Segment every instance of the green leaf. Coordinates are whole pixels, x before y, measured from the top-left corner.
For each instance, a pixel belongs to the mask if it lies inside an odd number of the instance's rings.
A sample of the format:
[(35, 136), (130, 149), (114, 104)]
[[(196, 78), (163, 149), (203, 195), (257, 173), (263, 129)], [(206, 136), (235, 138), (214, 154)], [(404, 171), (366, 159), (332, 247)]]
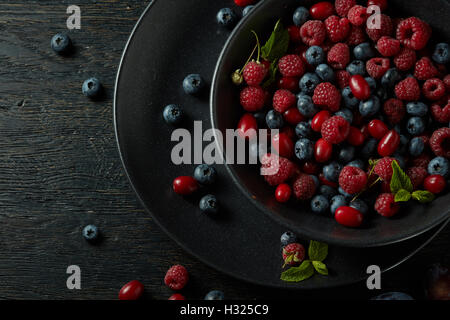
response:
[(314, 269), (313, 265), (310, 260), (304, 260), (301, 265), (297, 267), (293, 267), (281, 273), (281, 280), (289, 282), (299, 282), (307, 279), (311, 277), (314, 273)]
[(401, 169), (396, 160), (394, 160), (391, 165), (393, 170), (393, 173), (392, 178), (390, 184), (391, 191), (394, 195), (395, 194), (402, 189), (407, 190), (405, 191), (412, 192), (413, 190), (413, 186), (410, 179), (406, 173)]
[(276, 76), (278, 68), (278, 60), (275, 60), (271, 63), (270, 68), (268, 74), (269, 75), (267, 80), (263, 83), (262, 87), (265, 88), (269, 87), (276, 79)]
[(326, 266), (323, 262), (317, 261), (312, 261), (312, 264), (315, 270), (320, 274), (324, 275), (328, 275), (328, 270)]
[(420, 202), (421, 203), (428, 203), (433, 201), (435, 197), (434, 194), (428, 191), (419, 190), (412, 193), (412, 198)]
[(261, 55), (263, 59), (273, 62), (279, 59), (284, 56), (287, 51), (289, 44), (289, 32), (283, 27), (282, 23), (278, 20), (271, 35), (265, 44), (261, 49)]
[(395, 202), (408, 202), (411, 198), (411, 193), (408, 191), (404, 189), (400, 189), (395, 195)]
[(308, 254), (310, 259), (314, 261), (323, 261), (327, 257), (328, 251), (328, 246), (327, 244), (311, 240), (310, 243), (308, 250)]

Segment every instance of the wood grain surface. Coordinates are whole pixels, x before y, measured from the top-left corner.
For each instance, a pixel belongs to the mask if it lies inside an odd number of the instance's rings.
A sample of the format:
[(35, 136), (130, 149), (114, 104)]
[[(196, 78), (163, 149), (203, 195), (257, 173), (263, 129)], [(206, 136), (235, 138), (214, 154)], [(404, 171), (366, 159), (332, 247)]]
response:
[[(145, 283), (147, 299), (167, 299), (172, 292), (162, 284), (165, 272), (172, 264), (181, 263), (191, 271), (191, 281), (184, 293), (188, 298), (198, 299), (211, 289), (220, 289), (231, 299), (288, 298), (366, 298), (376, 294), (367, 290), (364, 283), (336, 289), (308, 292), (289, 292), (266, 289), (246, 284), (216, 272), (185, 253), (155, 225), (139, 204), (125, 176), (116, 147), (112, 118), (112, 101), (115, 76), (122, 52), (132, 28), (149, 1), (107, 1), (79, 0), (75, 3), (81, 7), (81, 29), (69, 32), (77, 50), (66, 58), (54, 54), (49, 45), (51, 37), (58, 32), (66, 31), (67, 8), (73, 1), (0, 1), (0, 299), (116, 299), (120, 287), (130, 280), (137, 279)], [(450, 231), (448, 227), (423, 251), (408, 262), (383, 276), (383, 291), (394, 289), (409, 292), (419, 298), (423, 295), (420, 279), (425, 267), (432, 262), (448, 263)], [(98, 77), (106, 89), (106, 96), (101, 101), (91, 102), (81, 94), (81, 83), (90, 76)], [(82, 269), (82, 290), (67, 290), (66, 285), (66, 267), (74, 264)], [(99, 245), (90, 245), (81, 237), (81, 229), (88, 223), (96, 224), (102, 231), (103, 239)]]

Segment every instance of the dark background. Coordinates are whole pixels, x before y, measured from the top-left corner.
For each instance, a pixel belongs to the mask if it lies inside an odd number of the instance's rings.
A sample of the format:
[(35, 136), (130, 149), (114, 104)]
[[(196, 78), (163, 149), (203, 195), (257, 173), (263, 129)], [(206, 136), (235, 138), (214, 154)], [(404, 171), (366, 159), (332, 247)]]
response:
[[(91, 0), (65, 1), (23, 1), (0, 1), (0, 226), (0, 299), (115, 299), (121, 286), (130, 280), (137, 279), (145, 284), (147, 298), (167, 299), (172, 293), (163, 283), (164, 272), (174, 263), (184, 264), (192, 274), (190, 284), (183, 292), (187, 298), (198, 299), (211, 289), (222, 289), (229, 299), (292, 298), (366, 299), (378, 293), (368, 291), (363, 283), (337, 289), (306, 292), (279, 291), (250, 285), (218, 273), (185, 253), (153, 223), (149, 215), (143, 211), (131, 189), (121, 164), (116, 146), (112, 118), (113, 91), (116, 72), (124, 46), (135, 23), (149, 1), (95, 1)], [(422, 279), (426, 266), (434, 262), (448, 263), (450, 257), (448, 249), (450, 230), (448, 226), (434, 241), (408, 262), (385, 274), (382, 279), (382, 291), (399, 290), (407, 292), (418, 298), (423, 298)], [(69, 57), (56, 56), (49, 47), (50, 39), (55, 33), (66, 31), (67, 7), (73, 4), (81, 6), (81, 29), (69, 32), (77, 51)], [(81, 93), (82, 82), (92, 76), (98, 77), (106, 89), (105, 100), (94, 102), (87, 100)], [(80, 265), (82, 272), (82, 290), (68, 290), (66, 286), (66, 267), (73, 264)], [(88, 223), (96, 224), (102, 231), (104, 241), (94, 246), (89, 244), (81, 237), (81, 230)]]

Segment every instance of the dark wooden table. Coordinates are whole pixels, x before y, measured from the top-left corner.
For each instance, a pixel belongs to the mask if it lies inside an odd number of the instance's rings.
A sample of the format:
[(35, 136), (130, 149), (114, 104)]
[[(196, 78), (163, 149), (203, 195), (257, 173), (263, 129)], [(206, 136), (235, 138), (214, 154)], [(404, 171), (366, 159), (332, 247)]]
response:
[[(336, 289), (308, 292), (284, 292), (249, 285), (218, 273), (185, 253), (155, 225), (139, 204), (125, 176), (116, 147), (112, 118), (112, 101), (115, 76), (123, 48), (134, 25), (149, 1), (106, 0), (102, 1), (78, 0), (76, 4), (81, 7), (82, 29), (69, 32), (77, 51), (69, 57), (56, 56), (51, 50), (49, 44), (51, 37), (57, 32), (66, 31), (67, 8), (74, 1), (23, 0), (19, 1), (0, 1), (0, 222), (0, 298), (15, 299), (115, 299), (121, 286), (134, 278), (145, 283), (147, 298), (166, 299), (172, 293), (163, 285), (163, 277), (168, 267), (176, 263), (184, 264), (190, 271), (192, 280), (184, 293), (189, 298), (201, 298), (211, 289), (222, 289), (228, 298), (236, 299), (273, 298), (366, 298), (376, 294), (367, 290), (364, 283)], [(419, 254), (400, 267), (384, 275), (382, 283), (383, 291), (395, 289), (409, 292), (418, 298), (422, 297), (421, 280), (424, 268), (432, 262), (449, 263), (449, 227)], [(106, 88), (106, 98), (98, 102), (90, 102), (81, 93), (81, 83), (90, 76), (99, 77)], [(92, 222), (101, 228), (104, 238), (98, 246), (89, 245), (81, 236), (82, 226)], [(82, 271), (81, 290), (67, 290), (66, 285), (66, 268), (70, 265), (79, 265)]]

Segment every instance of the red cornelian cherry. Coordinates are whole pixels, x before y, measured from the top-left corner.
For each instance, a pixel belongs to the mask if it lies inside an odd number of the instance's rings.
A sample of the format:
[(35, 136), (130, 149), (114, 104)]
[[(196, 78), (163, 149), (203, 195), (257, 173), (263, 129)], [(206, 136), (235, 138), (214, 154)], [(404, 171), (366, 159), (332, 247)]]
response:
[(292, 92), (297, 92), (299, 89), (299, 79), (296, 77), (283, 77), (278, 80), (277, 86), (279, 89), (283, 89), (288, 90)]
[(335, 12), (333, 4), (329, 2), (324, 1), (322, 2), (317, 3), (310, 8), (310, 14), (313, 19), (322, 20), (324, 20), (330, 16)]
[(360, 146), (364, 143), (365, 139), (365, 137), (361, 130), (355, 127), (352, 127), (351, 125), (347, 141), (348, 143), (353, 146)]
[(300, 34), (300, 28), (295, 25), (292, 25), (287, 28), (290, 38), (291, 41), (295, 43), (300, 43), (302, 42)]
[(316, 142), (315, 147), (314, 154), (316, 161), (322, 163), (326, 162), (331, 158), (333, 150), (332, 144), (322, 138), (321, 138)]
[(172, 295), (167, 299), (170, 300), (186, 300), (186, 298), (182, 295), (178, 293), (176, 293)]
[(389, 130), (380, 141), (377, 148), (378, 152), (378, 154), (382, 157), (386, 157), (391, 155), (395, 153), (400, 144), (400, 135), (394, 130)]
[(277, 134), (275, 134), (272, 138), (272, 146), (279, 156), (286, 158), (290, 158), (293, 156), (294, 152), (294, 144), (290, 137), (285, 133), (281, 132)]
[(129, 282), (122, 287), (119, 292), (119, 300), (135, 300), (139, 299), (142, 295), (144, 290), (144, 285), (140, 282), (138, 280), (134, 280)]
[(301, 122), (305, 120), (305, 118), (300, 112), (297, 107), (294, 107), (287, 110), (283, 113), (284, 120), (290, 124), (294, 126)]
[(199, 187), (197, 180), (190, 176), (181, 176), (174, 179), (173, 184), (173, 189), (175, 193), (182, 195), (189, 195), (197, 191)]
[(438, 194), (442, 192), (445, 189), (446, 185), (446, 181), (444, 177), (440, 175), (431, 175), (427, 177), (426, 177), (423, 184), (425, 188), (425, 189), (434, 194)]
[(373, 119), (368, 125), (368, 131), (372, 137), (378, 140), (382, 139), (386, 134), (389, 130), (387, 126), (383, 121), (377, 119)]
[(319, 180), (322, 185), (326, 185), (336, 189), (338, 188), (338, 184), (334, 182), (330, 181), (325, 178), (323, 173), (320, 173), (319, 176)]
[[(243, 139), (249, 139), (257, 135), (257, 121), (254, 116), (250, 113), (245, 113), (241, 118), (238, 124), (237, 129), (238, 135)], [(252, 129), (255, 131), (248, 131)]]
[(296, 138), (296, 136), (295, 129), (294, 129), (290, 126), (286, 126), (282, 128), (280, 132), (285, 133), (290, 139), (294, 141)]
[(340, 224), (347, 227), (358, 227), (362, 224), (363, 220), (363, 214), (358, 210), (352, 207), (347, 206), (343, 206), (338, 208), (335, 212), (335, 220)]
[(283, 203), (287, 202), (290, 198), (292, 194), (292, 190), (290, 186), (287, 184), (280, 184), (276, 189), (275, 193), (275, 197), (278, 202)]
[(357, 99), (362, 100), (366, 100), (370, 97), (371, 93), (371, 90), (369, 85), (365, 78), (360, 75), (354, 75), (350, 78), (349, 85), (351, 90), (353, 94)]
[(318, 164), (316, 162), (312, 161), (305, 161), (302, 166), (302, 171), (307, 174), (316, 174), (318, 173), (320, 169)]
[(311, 127), (313, 131), (320, 132), (321, 130), (322, 124), (331, 117), (331, 116), (330, 112), (326, 110), (321, 110), (323, 111), (318, 112), (313, 118), (311, 122)]

